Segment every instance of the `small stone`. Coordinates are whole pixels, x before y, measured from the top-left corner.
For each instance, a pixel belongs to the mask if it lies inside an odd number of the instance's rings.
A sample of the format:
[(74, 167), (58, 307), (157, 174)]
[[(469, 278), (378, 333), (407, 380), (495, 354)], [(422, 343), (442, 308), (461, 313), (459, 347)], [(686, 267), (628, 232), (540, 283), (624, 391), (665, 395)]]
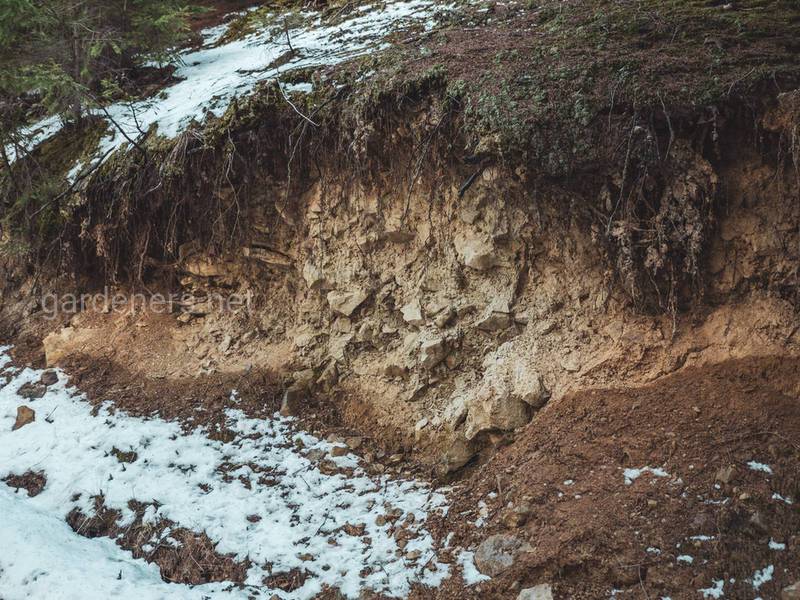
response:
[(529, 519), (531, 512), (530, 506), (526, 503), (521, 503), (506, 508), (501, 515), (501, 519), (506, 528), (511, 529), (522, 527)]
[(21, 397), (29, 400), (33, 400), (41, 398), (44, 396), (47, 390), (47, 386), (40, 383), (31, 383), (29, 382), (20, 387), (17, 391), (17, 394)]
[(739, 500), (744, 502), (750, 500), (752, 496), (748, 493), (747, 492), (743, 492), (739, 497)]
[(447, 353), (445, 341), (439, 338), (423, 341), (420, 347), (419, 364), (424, 368), (430, 369), (442, 362), (445, 358)]
[(655, 499), (648, 499), (647, 502), (648, 506), (651, 507), (655, 507), (659, 504), (658, 503)]
[(401, 311), (404, 321), (411, 325), (418, 326), (424, 325), (425, 321), (422, 312), (421, 305), (419, 299), (414, 299), (414, 300), (402, 307)]
[(361, 304), (367, 299), (368, 295), (366, 291), (360, 289), (353, 291), (332, 291), (327, 294), (327, 299), (331, 309), (335, 313), (339, 314), (346, 317), (350, 317)]
[(334, 446), (330, 452), (331, 456), (335, 457), (339, 457), (347, 455), (349, 450), (346, 446)]
[(553, 600), (553, 595), (551, 586), (548, 584), (540, 584), (531, 588), (527, 588), (520, 591), (519, 595), (517, 596), (517, 600)]
[(307, 391), (304, 387), (296, 384), (294, 384), (285, 391), (282, 401), (280, 412), (281, 416), (287, 417), (296, 416), (300, 413)]
[(512, 324), (512, 320), (510, 314), (491, 310), (488, 310), (476, 324), (477, 328), (483, 331), (492, 332), (500, 331), (506, 329)]
[(489, 537), (482, 542), (476, 550), (474, 560), (479, 571), (484, 574), (493, 577), (498, 575), (511, 568), (520, 554), (533, 551), (532, 547), (515, 536), (506, 534), (497, 534)]
[(440, 329), (446, 328), (453, 320), (456, 316), (456, 310), (451, 306), (449, 306), (436, 316), (434, 320), (435, 325)]
[(421, 551), (419, 550), (414, 550), (407, 553), (406, 554), (406, 558), (409, 560), (415, 560), (419, 559), (421, 555)]
[(36, 415), (35, 411), (26, 406), (22, 406), (18, 407), (16, 420), (14, 426), (12, 427), (12, 431), (15, 431), (35, 421), (35, 417)]
[(39, 383), (45, 386), (49, 386), (54, 384), (58, 382), (58, 376), (55, 370), (47, 370), (42, 373), (40, 378)]
[(362, 446), (363, 442), (363, 438), (357, 436), (353, 436), (345, 439), (345, 443), (349, 449), (354, 450), (358, 450)]

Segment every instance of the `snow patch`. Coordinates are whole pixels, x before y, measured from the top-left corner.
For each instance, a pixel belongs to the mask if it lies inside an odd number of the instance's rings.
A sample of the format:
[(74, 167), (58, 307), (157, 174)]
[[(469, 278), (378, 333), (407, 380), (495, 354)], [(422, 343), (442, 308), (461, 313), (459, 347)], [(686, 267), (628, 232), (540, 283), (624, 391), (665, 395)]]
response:
[(712, 587), (697, 590), (702, 594), (704, 598), (711, 598), (718, 599), (724, 597), (724, 580), (716, 580), (712, 582)]
[(750, 469), (754, 471), (761, 472), (771, 475), (773, 472), (772, 468), (766, 464), (751, 460), (746, 464)]
[(760, 588), (763, 584), (768, 582), (772, 580), (774, 571), (774, 565), (769, 565), (763, 569), (756, 571), (753, 576), (752, 585), (754, 589)]
[(474, 562), (474, 553), (466, 550), (462, 550), (457, 557), (457, 563), (462, 567), (462, 577), (466, 586), (471, 586), (490, 579), (490, 577), (479, 572)]
[(624, 470), (623, 474), (626, 485), (630, 485), (637, 479), (645, 473), (649, 473), (654, 476), (662, 478), (669, 477), (669, 474), (661, 468), (654, 468), (647, 466), (638, 469), (634, 468), (628, 468)]
[[(230, 442), (211, 440), (204, 431), (184, 432), (179, 423), (133, 417), (104, 404), (95, 410), (84, 397), (68, 387), (63, 374), (41, 399), (29, 404), (37, 411), (36, 421), (12, 433), (17, 407), (26, 402), (16, 392), (21, 385), (38, 380), (42, 371), (25, 368), (12, 373), (0, 389), (0, 476), (43, 470), (48, 483), (38, 496), (13, 495), (0, 483), (0, 538), (5, 546), (0, 556), (0, 587), (6, 600), (27, 597), (86, 597), (87, 590), (98, 590), (98, 598), (135, 596), (124, 592), (137, 589), (136, 598), (197, 598), (218, 593), (223, 587), (210, 586), (206, 595), (184, 586), (163, 587), (158, 570), (120, 550), (109, 540), (81, 538), (67, 527), (63, 517), (76, 507), (88, 516), (94, 515), (94, 496), (102, 495), (106, 507), (120, 511), (123, 523), (133, 523), (136, 513), (128, 506), (131, 499), (148, 506), (145, 519), (152, 524), (165, 519), (209, 537), (220, 554), (231, 554), (239, 561), (252, 561), (242, 598), (285, 596), (262, 585), (265, 577), (297, 569), (309, 573), (305, 583), (291, 594), (295, 599), (313, 598), (326, 584), (355, 599), (364, 589), (391, 596), (406, 596), (414, 584), (437, 586), (448, 576), (448, 566), (437, 561), (433, 539), (424, 526), (430, 512), (446, 510), (444, 496), (418, 481), (368, 477), (356, 456), (331, 457), (332, 445), (293, 428), (290, 418), (253, 419), (236, 409), (226, 410), (227, 426), (234, 435)], [(392, 510), (411, 535), (402, 552), (381, 518)], [(352, 470), (352, 475), (320, 470), (319, 463), (305, 456), (297, 446), (326, 453), (324, 460)], [(133, 449), (138, 457), (132, 462), (120, 463), (113, 449)], [(0, 353), (0, 364), (7, 364), (7, 357)]]

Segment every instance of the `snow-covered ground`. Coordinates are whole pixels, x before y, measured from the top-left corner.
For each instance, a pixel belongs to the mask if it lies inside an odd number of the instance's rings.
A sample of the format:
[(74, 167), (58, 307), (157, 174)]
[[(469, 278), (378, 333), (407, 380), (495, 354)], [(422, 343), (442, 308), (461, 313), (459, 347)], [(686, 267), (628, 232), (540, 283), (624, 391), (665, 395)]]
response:
[[(228, 426), (234, 435), (230, 442), (213, 441), (202, 430), (185, 434), (178, 423), (133, 417), (104, 406), (96, 411), (61, 375), (42, 398), (27, 401), (17, 393), (22, 385), (40, 380), (41, 371), (10, 367), (6, 347), (0, 352), (0, 443), (0, 478), (40, 471), (47, 477), (43, 492), (33, 497), (0, 483), (0, 595), (5, 600), (28, 598), (255, 598), (311, 598), (327, 584), (351, 598), (366, 589), (402, 598), (414, 584), (436, 586), (449, 575), (448, 566), (437, 562), (433, 538), (425, 528), (430, 513), (447, 511), (445, 497), (419, 482), (368, 477), (353, 454), (333, 457), (333, 445), (297, 430), (289, 420), (276, 417), (268, 420), (250, 419), (234, 406), (227, 411)], [(105, 506), (120, 511), (122, 528), (135, 520), (128, 501), (135, 500), (147, 506), (145, 521), (154, 524), (164, 520), (209, 537), (220, 554), (233, 554), (237, 561), (252, 561), (244, 589), (221, 583), (194, 586), (164, 583), (157, 567), (134, 557), (107, 538), (87, 539), (69, 528), (64, 517), (76, 507), (86, 515), (93, 515), (96, 496), (102, 496)], [(302, 587), (290, 594), (264, 585), (264, 577), (296, 569), (309, 574)], [(404, 523), (411, 537), (402, 549), (384, 517), (388, 514)], [(22, 404), (36, 410), (35, 421), (13, 432), (17, 410)], [(150, 546), (181, 544), (163, 530)], [(353, 470), (353, 475), (319, 468), (325, 460)], [(118, 453), (136, 452), (135, 461), (122, 463)], [(272, 480), (269, 485), (259, 480), (266, 475)]]
[[(228, 24), (202, 31), (205, 42), (201, 48), (184, 52), (174, 76), (181, 80), (153, 97), (131, 103), (125, 102), (113, 104), (97, 114), (109, 122), (108, 134), (100, 142), (94, 159), (86, 164), (76, 164), (68, 177), (75, 178), (80, 172), (118, 148), (129, 143), (127, 138), (138, 139), (154, 125), (162, 136), (175, 137), (193, 121), (201, 122), (209, 114), (219, 116), (225, 112), (234, 97), (247, 96), (260, 81), (279, 78), (281, 74), (296, 69), (336, 64), (348, 59), (385, 48), (387, 35), (412, 25), (430, 29), (436, 24), (436, 14), (449, 9), (430, 0), (399, 0), (376, 6), (362, 6), (334, 24), (328, 23), (320, 13), (311, 11), (291, 15), (285, 27), (283, 19), (238, 39), (223, 43)], [(59, 131), (61, 124), (57, 118), (51, 117), (26, 129), (29, 142), (25, 145), (30, 149)], [(307, 91), (310, 84), (283, 85), (284, 92)], [(9, 156), (17, 156), (13, 148), (8, 148)]]

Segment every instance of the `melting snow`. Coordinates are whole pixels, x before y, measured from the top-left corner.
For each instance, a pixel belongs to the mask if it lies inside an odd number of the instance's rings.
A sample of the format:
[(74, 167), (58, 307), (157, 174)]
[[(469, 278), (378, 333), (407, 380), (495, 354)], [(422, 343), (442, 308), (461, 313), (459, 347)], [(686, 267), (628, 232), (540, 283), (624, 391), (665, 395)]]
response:
[[(284, 592), (263, 586), (263, 577), (296, 569), (309, 572), (308, 580), (290, 596), (298, 599), (314, 597), (325, 585), (337, 588), (347, 597), (356, 597), (365, 589), (392, 596), (405, 596), (415, 582), (436, 587), (448, 574), (448, 567), (436, 561), (433, 539), (424, 526), (430, 512), (445, 510), (445, 498), (420, 482), (368, 477), (354, 455), (326, 459), (353, 471), (352, 476), (325, 474), (294, 445), (299, 441), (305, 449), (328, 454), (333, 445), (292, 429), (290, 420), (278, 418), (263, 420), (249, 418), (239, 410), (227, 409), (227, 425), (234, 434), (232, 442), (212, 441), (202, 432), (184, 433), (178, 423), (138, 418), (102, 406), (93, 417), (91, 404), (67, 386), (63, 375), (40, 400), (26, 402), (16, 392), (22, 384), (39, 380), (41, 371), (8, 369), (0, 382), (0, 477), (42, 470), (48, 479), (44, 490), (34, 498), (12, 493), (0, 483), (0, 538), (5, 546), (0, 556), (0, 587), (6, 600), (27, 597), (87, 597), (88, 590), (96, 590), (97, 598), (116, 597), (135, 589), (142, 598), (198, 598), (223, 592), (221, 584), (196, 588), (162, 583), (157, 569), (123, 551), (110, 540), (83, 538), (72, 532), (63, 519), (75, 507), (88, 516), (94, 513), (93, 497), (101, 494), (107, 507), (121, 512), (123, 523), (132, 523), (135, 516), (128, 504), (132, 498), (150, 507), (145, 518), (153, 523), (165, 519), (196, 532), (205, 532), (221, 553), (252, 561), (245, 590), (228, 597), (286, 597)], [(402, 552), (381, 518), (390, 510), (400, 514), (412, 536)], [(24, 403), (36, 410), (36, 421), (12, 433), (17, 407)], [(122, 464), (112, 450), (136, 451), (136, 461)], [(364, 524), (364, 535), (351, 535), (342, 528)], [(0, 348), (0, 368), (9, 361), (4, 349)], [(258, 481), (267, 474), (275, 485)], [(253, 524), (247, 517), (253, 514), (262, 518)]]
[[(415, 23), (429, 30), (436, 24), (436, 12), (450, 10), (430, 0), (401, 0), (374, 6), (363, 6), (335, 25), (328, 24), (320, 13), (312, 11), (299, 13), (303, 24), (297, 27), (283, 14), (272, 27), (265, 27), (236, 40), (221, 42), (228, 25), (203, 30), (204, 44), (200, 49), (183, 52), (174, 75), (181, 80), (161, 91), (157, 96), (134, 102), (120, 102), (106, 107), (107, 113), (97, 112), (109, 122), (109, 133), (100, 142), (94, 161), (101, 161), (111, 152), (128, 143), (127, 137), (136, 140), (155, 125), (162, 136), (175, 137), (193, 121), (202, 121), (207, 114), (222, 115), (235, 97), (247, 96), (260, 81), (279, 78), (281, 74), (291, 70), (337, 64), (351, 58), (387, 47), (386, 35)], [(28, 145), (29, 149), (56, 133), (62, 127), (58, 118), (52, 117), (33, 125), (28, 133), (37, 133)], [(309, 84), (283, 85), (283, 91), (310, 91)], [(82, 168), (76, 166), (69, 174), (76, 178)], [(285, 21), (293, 52), (288, 47)], [(16, 155), (13, 148), (8, 148), (13, 159)]]
[(782, 551), (786, 549), (786, 544), (777, 542), (773, 539), (771, 538), (768, 545), (771, 550), (780, 551)]
[(692, 556), (688, 555), (681, 555), (677, 556), (677, 562), (683, 562), (688, 564), (692, 564), (694, 562), (694, 558)]
[(777, 493), (773, 493), (772, 498), (774, 500), (782, 501), (783, 502), (790, 505), (792, 504), (792, 499), (788, 497), (785, 497)]
[(471, 586), (490, 579), (490, 577), (479, 572), (474, 563), (474, 553), (466, 550), (462, 550), (457, 557), (457, 562), (462, 568), (462, 576), (464, 581), (467, 586)]
[(715, 580), (712, 587), (698, 590), (701, 594), (702, 592), (704, 598), (713, 598), (718, 599), (724, 596), (724, 580)]
[(755, 461), (750, 461), (746, 464), (751, 470), (761, 472), (772, 475), (773, 471), (769, 465)]
[(659, 477), (668, 477), (669, 475), (666, 471), (660, 468), (654, 468), (647, 466), (638, 469), (634, 468), (626, 468), (623, 473), (626, 485), (630, 485), (644, 473), (649, 473), (654, 476)]
[(772, 580), (774, 569), (774, 565), (769, 565), (763, 569), (756, 571), (753, 577), (752, 584), (754, 589), (760, 588), (763, 584), (768, 582)]

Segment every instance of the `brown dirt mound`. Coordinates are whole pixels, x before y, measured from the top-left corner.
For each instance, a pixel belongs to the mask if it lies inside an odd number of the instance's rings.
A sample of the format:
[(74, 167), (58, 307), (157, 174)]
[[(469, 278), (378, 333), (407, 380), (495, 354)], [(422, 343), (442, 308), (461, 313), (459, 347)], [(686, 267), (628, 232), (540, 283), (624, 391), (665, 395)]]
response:
[[(800, 400), (800, 360), (774, 357), (730, 361), (717, 366), (689, 368), (640, 389), (594, 390), (570, 395), (541, 412), (519, 438), (477, 469), (454, 496), (450, 514), (461, 516), (441, 524), (443, 533), (457, 527), (456, 540), (468, 548), (494, 533), (508, 532), (528, 540), (534, 548), (505, 573), (464, 593), (454, 577), (433, 598), (515, 598), (519, 589), (545, 581), (552, 582), (558, 598), (602, 598), (617, 588), (622, 598), (699, 597), (697, 590), (711, 587), (713, 580), (725, 579), (725, 598), (780, 597), (780, 589), (800, 579), (800, 515), (795, 504), (800, 495)], [(645, 473), (626, 486), (624, 468), (664, 468), (668, 478)], [(773, 579), (755, 590), (749, 580), (768, 565), (774, 565)], [(487, 503), (490, 512), (485, 529), (473, 526), (478, 501)], [(528, 507), (525, 524), (514, 523), (508, 504)], [(768, 464), (773, 475), (748, 468), (749, 460)], [(781, 552), (770, 548), (770, 540), (786, 546)], [(692, 564), (676, 559), (680, 555), (693, 557)]]

